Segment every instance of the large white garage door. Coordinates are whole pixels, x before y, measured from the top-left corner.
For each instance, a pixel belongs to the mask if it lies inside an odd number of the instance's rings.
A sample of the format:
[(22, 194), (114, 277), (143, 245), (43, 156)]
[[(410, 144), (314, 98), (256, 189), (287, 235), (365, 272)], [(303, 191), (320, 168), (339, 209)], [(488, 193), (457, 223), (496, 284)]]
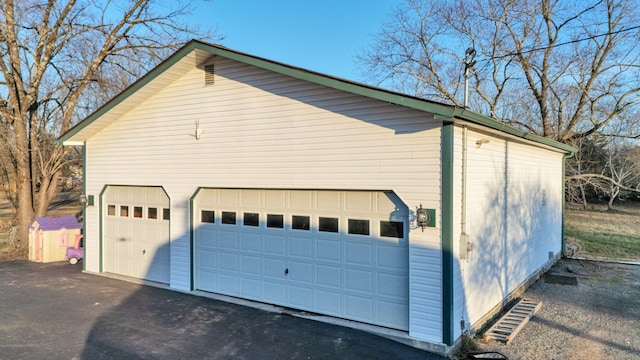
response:
[(408, 331), (408, 209), (394, 193), (366, 191), (261, 190), (251, 189), (201, 189), (194, 199), (194, 272), (196, 289), (255, 300)]
[(169, 239), (169, 198), (161, 187), (113, 186), (109, 186), (103, 194), (102, 209), (104, 229), (103, 240), (103, 257), (104, 271), (147, 280), (165, 283), (169, 283), (169, 266), (170, 262)]

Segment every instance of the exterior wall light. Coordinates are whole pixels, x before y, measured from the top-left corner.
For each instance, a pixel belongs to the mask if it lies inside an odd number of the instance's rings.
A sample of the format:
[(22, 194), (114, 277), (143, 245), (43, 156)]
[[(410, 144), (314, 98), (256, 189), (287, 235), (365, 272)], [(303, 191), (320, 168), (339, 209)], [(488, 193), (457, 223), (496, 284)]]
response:
[(491, 142), (487, 139), (480, 139), (476, 141), (476, 147), (479, 148), (484, 144)]
[(94, 204), (94, 197), (93, 195), (89, 195), (81, 194), (79, 200), (82, 206), (84, 207), (93, 206)]
[(416, 209), (416, 218), (417, 224), (422, 230), (424, 233), (424, 228), (427, 227), (430, 220), (427, 210), (422, 207), (422, 204), (420, 204), (420, 207)]

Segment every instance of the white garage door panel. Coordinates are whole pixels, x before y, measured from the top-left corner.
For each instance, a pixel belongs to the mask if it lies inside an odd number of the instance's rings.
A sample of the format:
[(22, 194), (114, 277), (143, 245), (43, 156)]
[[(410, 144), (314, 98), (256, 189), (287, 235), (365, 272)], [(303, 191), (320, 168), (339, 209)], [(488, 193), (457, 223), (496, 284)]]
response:
[(244, 277), (241, 280), (241, 296), (248, 298), (258, 298), (261, 293), (261, 279), (248, 278)]
[(245, 252), (250, 252), (258, 254), (262, 253), (261, 238), (261, 234), (257, 233), (244, 233), (240, 241), (241, 243), (241, 249)]
[[(201, 189), (194, 200), (194, 279), (196, 289), (286, 306), (408, 331), (408, 247), (407, 236), (408, 208), (392, 193), (368, 191)], [(401, 222), (404, 233), (394, 237), (381, 234), (380, 221)], [(368, 235), (349, 234), (349, 219), (362, 221), (368, 225)], [(267, 215), (283, 216), (283, 228), (268, 226)], [(337, 233), (327, 224), (321, 232), (320, 218), (338, 219)], [(259, 214), (258, 226), (244, 225), (245, 213)], [(202, 219), (202, 211), (215, 214), (214, 219)], [(224, 211), (230, 224), (222, 223)]]
[(169, 209), (169, 198), (160, 187), (108, 186), (102, 196), (102, 208), (104, 229), (103, 236), (103, 255), (104, 271), (132, 277), (165, 283), (169, 282), (170, 253), (169, 248), (169, 219), (163, 219), (163, 209)]

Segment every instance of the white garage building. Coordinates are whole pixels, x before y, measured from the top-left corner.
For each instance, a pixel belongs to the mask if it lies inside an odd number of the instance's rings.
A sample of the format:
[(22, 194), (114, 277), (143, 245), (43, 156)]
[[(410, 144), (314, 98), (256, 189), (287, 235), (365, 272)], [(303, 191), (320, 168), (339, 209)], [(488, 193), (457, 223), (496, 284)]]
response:
[[(325, 315), (330, 320), (374, 330), (438, 352), (446, 352), (467, 329), (481, 325), (483, 320), (531, 279), (560, 256), (562, 245), (563, 185), (564, 159), (574, 150), (562, 144), (525, 133), (468, 110), (339, 79), (194, 40), (61, 137), (61, 144), (84, 146), (85, 192), (90, 201), (85, 213), (85, 272), (112, 274), (166, 284), (177, 291), (223, 295)], [(419, 208), (425, 208), (429, 219), (419, 224), (416, 217)]]

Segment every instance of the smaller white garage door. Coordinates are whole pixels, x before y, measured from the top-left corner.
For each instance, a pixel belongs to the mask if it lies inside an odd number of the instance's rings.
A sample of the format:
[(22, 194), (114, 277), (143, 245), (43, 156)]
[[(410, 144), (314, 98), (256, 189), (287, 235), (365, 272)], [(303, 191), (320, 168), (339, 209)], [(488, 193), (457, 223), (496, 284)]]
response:
[(196, 289), (255, 300), (408, 331), (408, 273), (407, 208), (392, 192), (366, 191), (275, 190), (244, 189), (201, 189), (194, 200), (194, 274)]
[(170, 256), (169, 245), (169, 198), (161, 187), (117, 186), (108, 186), (103, 194), (102, 209), (104, 229), (103, 240), (103, 257), (104, 271), (116, 274), (163, 283), (169, 283)]

